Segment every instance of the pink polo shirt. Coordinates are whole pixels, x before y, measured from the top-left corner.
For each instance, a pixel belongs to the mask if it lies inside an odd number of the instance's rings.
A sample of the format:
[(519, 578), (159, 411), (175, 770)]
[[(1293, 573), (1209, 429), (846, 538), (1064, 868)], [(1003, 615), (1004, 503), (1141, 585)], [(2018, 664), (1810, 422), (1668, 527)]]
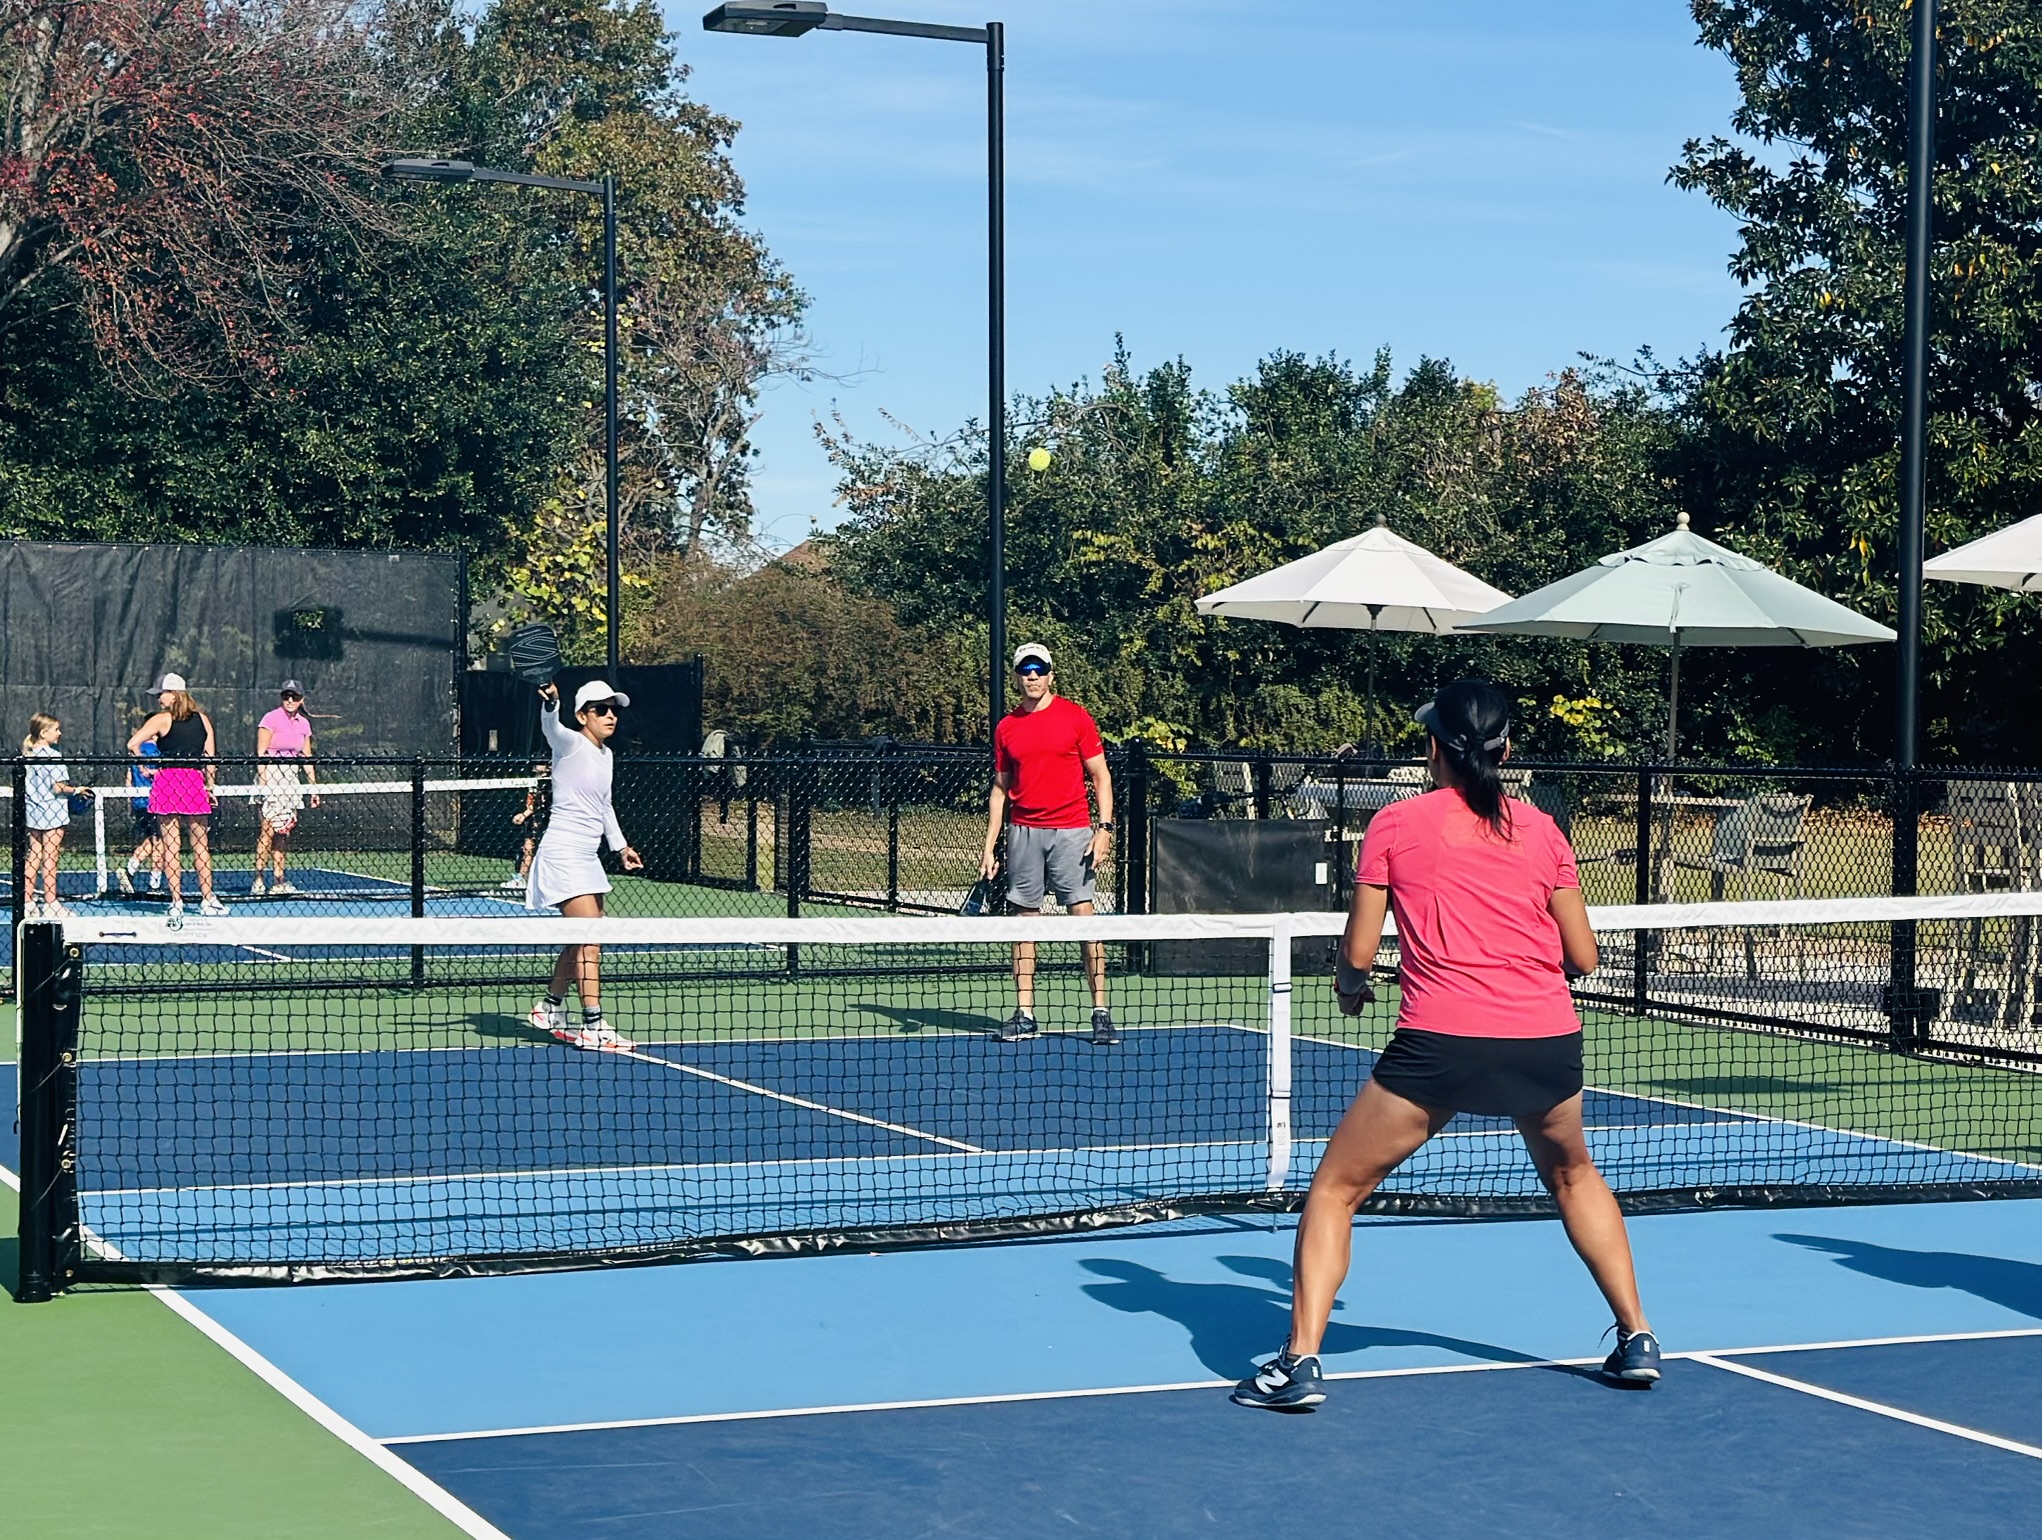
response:
[(295, 715), (278, 706), (260, 718), (258, 726), (269, 730), (272, 734), (269, 751), (272, 756), (301, 756), (310, 740), (312, 731), (309, 717), (302, 712)]
[(1513, 836), (1501, 841), (1455, 791), (1445, 789), (1391, 804), (1372, 818), (1362, 843), (1355, 876), (1359, 883), (1388, 887), (1400, 945), (1400, 1028), (1487, 1038), (1530, 1038), (1568, 1034), (1581, 1029), (1565, 979), (1559, 929), (1547, 907), (1554, 890), (1580, 886), (1573, 851), (1551, 816), (1520, 800), (1508, 801)]

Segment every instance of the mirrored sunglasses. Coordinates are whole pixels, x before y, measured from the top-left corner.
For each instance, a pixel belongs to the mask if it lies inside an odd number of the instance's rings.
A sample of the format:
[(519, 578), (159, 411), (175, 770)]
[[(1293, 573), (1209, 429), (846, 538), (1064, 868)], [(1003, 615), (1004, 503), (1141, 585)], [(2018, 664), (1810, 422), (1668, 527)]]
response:
[(1016, 666), (1015, 671), (1019, 676), (1030, 677), (1046, 675), (1052, 672), (1048, 666), (1037, 661), (1032, 660)]

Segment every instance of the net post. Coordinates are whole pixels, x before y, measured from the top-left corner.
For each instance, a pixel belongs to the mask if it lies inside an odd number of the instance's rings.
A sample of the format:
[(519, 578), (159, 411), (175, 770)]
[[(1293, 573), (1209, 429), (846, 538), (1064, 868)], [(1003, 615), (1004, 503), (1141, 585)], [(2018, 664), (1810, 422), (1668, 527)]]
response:
[(1268, 1162), (1264, 1188), (1273, 1194), (1285, 1190), (1293, 1155), (1293, 1136), (1291, 1116), (1293, 1035), (1292, 1030), (1292, 933), (1286, 917), (1278, 916), (1272, 922), (1269, 957), (1268, 1042)]
[(38, 923), (19, 926), (18, 976), (21, 990), (19, 1268), (16, 1298), (21, 1303), (45, 1302), (68, 1286), (77, 1269), (80, 1222), (76, 1184), (76, 1078), (81, 948), (65, 945), (59, 924)]
[[(426, 915), (426, 761), (421, 757), (414, 760), (411, 769), (410, 804), (410, 912), (415, 919)], [(410, 950), (411, 983), (418, 988), (425, 983), (425, 949), (414, 945)]]
[[(10, 910), (10, 931), (18, 935), (25, 918), (27, 825), (26, 798), (26, 760), (17, 756), (12, 765), (9, 818), (11, 867)], [(17, 966), (16, 990), (20, 989), (19, 970)]]
[[(1641, 907), (1653, 901), (1651, 852), (1654, 773), (1648, 762), (1640, 767), (1634, 834), (1634, 903)], [(1644, 930), (1633, 932), (1633, 1014), (1641, 1017), (1648, 1014), (1653, 934)]]

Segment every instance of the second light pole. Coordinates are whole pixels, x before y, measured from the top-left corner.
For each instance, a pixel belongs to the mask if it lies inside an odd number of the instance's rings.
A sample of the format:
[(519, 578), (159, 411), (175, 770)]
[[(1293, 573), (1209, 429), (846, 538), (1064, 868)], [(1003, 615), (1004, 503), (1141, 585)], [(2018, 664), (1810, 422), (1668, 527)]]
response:
[(995, 21), (976, 28), (844, 15), (831, 12), (822, 0), (771, 0), (767, 3), (732, 3), (720, 5), (703, 18), (705, 31), (766, 36), (799, 36), (814, 30), (855, 31), (977, 44), (985, 49), (987, 69), (988, 177), (988, 485), (989, 544), (988, 611), (990, 642), (989, 677), (990, 726), (996, 726), (1004, 713), (1006, 650), (1004, 554), (1004, 514), (1006, 495), (1006, 420), (1004, 374), (1004, 137), (1003, 124), (1004, 24)]

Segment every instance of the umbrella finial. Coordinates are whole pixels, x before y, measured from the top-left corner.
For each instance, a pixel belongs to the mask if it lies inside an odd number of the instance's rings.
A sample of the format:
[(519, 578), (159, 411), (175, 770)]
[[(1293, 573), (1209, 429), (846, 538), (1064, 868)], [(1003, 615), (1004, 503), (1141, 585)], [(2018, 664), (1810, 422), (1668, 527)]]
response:
[(1689, 529), (1690, 515), (1684, 510), (1677, 514), (1677, 530), (1684, 532)]
[(1376, 514), (1375, 519), (1375, 528), (1386, 528), (1387, 524), (1386, 513), (1379, 509)]

